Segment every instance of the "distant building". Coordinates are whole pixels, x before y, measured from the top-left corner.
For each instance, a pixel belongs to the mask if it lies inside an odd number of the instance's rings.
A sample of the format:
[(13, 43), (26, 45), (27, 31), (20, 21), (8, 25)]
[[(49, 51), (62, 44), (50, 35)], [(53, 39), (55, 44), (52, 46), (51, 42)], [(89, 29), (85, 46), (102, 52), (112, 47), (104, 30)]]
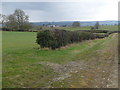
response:
[(60, 27), (57, 25), (47, 25), (47, 27)]

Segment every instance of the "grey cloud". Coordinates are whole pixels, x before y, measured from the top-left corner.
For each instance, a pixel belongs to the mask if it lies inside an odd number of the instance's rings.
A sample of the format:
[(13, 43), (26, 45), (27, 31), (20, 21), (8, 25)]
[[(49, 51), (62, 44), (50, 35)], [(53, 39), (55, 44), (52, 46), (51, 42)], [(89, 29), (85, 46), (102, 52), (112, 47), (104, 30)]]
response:
[(102, 0), (98, 2), (8, 2), (2, 3), (3, 9), (3, 13), (8, 14), (12, 13), (16, 8), (22, 9), (23, 10), (30, 16), (30, 20), (33, 21), (61, 21), (70, 20), (68, 21), (73, 20), (94, 20), (99, 17), (96, 16), (101, 16), (97, 14), (100, 14), (101, 10), (104, 9), (109, 2), (110, 1), (106, 2), (105, 2)]

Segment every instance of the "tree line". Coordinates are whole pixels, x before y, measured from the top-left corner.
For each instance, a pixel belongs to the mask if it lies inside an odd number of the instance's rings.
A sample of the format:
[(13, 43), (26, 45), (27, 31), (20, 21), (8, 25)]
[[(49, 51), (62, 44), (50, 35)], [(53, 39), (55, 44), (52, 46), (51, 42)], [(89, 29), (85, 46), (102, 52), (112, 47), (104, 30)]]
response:
[(28, 31), (32, 26), (29, 22), (29, 16), (25, 14), (25, 12), (24, 11), (20, 9), (16, 9), (13, 14), (7, 15), (8, 16), (0, 14), (0, 16), (1, 22), (0, 22), (2, 25), (2, 29), (5, 30), (18, 31)]
[[(94, 26), (91, 26), (91, 30), (98, 30), (100, 26), (99, 22), (97, 21)], [(74, 23), (73, 21), (72, 27), (80, 27), (80, 22), (79, 21), (75, 21)]]
[[(34, 27), (29, 21), (29, 16), (25, 14), (25, 12), (24, 11), (20, 9), (17, 9), (14, 11), (15, 12), (9, 15), (6, 15), (0, 14), (0, 24), (2, 24), (2, 28), (3, 30), (18, 31), (28, 31), (32, 28)], [(75, 27), (80, 27), (80, 22), (78, 21), (77, 21), (73, 22), (74, 23), (70, 26)], [(91, 31), (92, 30), (98, 29), (100, 25), (99, 26), (99, 22), (95, 22), (97, 23), (95, 25), (91, 27)]]

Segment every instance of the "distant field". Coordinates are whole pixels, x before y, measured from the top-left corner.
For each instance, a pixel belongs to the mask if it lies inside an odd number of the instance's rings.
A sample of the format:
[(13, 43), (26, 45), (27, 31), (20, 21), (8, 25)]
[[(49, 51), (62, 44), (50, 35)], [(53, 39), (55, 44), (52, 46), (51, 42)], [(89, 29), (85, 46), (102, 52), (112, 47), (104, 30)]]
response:
[[(77, 30), (91, 30), (91, 26), (83, 26), (79, 27), (54, 27), (55, 29), (59, 29), (70, 30), (74, 30), (72, 31)], [(116, 25), (105, 25), (107, 26), (103, 25), (105, 26), (101, 26), (100, 25), (99, 30), (104, 30), (117, 31), (118, 30), (118, 26)], [(44, 27), (41, 29), (52, 29), (54, 28)], [(36, 30), (40, 28), (33, 28), (32, 30), (34, 30), (32, 31)]]
[[(2, 52), (3, 60), (3, 88), (11, 88), (20, 87), (18, 88), (25, 87), (46, 87), (48, 86), (53, 87), (51, 86), (58, 87), (73, 87), (70, 85), (73, 85), (77, 87), (85, 87), (85, 85), (89, 86), (89, 84), (82, 84), (84, 83), (79, 84), (76, 82), (77, 78), (73, 77), (73, 79), (75, 78), (69, 85), (67, 82), (72, 79), (67, 78), (66, 81), (62, 81), (53, 82), (53, 84), (47, 83), (50, 81), (56, 76), (58, 75), (58, 73), (48, 66), (41, 64), (38, 63), (45, 61), (58, 64), (62, 65), (63, 64), (73, 61), (88, 61), (94, 58), (97, 58), (97, 56), (104, 58), (104, 59), (110, 57), (108, 56), (112, 56), (111, 53), (107, 52), (105, 52), (99, 56), (99, 52), (97, 51), (106, 50), (110, 45), (113, 46), (110, 43), (116, 40), (117, 37), (114, 34), (109, 36), (108, 38), (103, 39), (99, 39), (81, 42), (81, 43), (69, 45), (61, 49), (59, 49), (54, 51), (46, 49), (46, 50), (39, 49), (39, 46), (35, 43), (36, 37), (36, 32), (2, 32), (3, 38), (3, 54)], [(61, 82), (65, 82), (63, 86), (59, 86), (61, 85)], [(77, 76), (76, 76), (76, 77), (80, 78)]]
[[(107, 30), (114, 31), (118, 30), (118, 26), (115, 26), (110, 25), (106, 26), (100, 26), (100, 28), (98, 29), (103, 30)], [(85, 26), (81, 27), (80, 28), (78, 27), (72, 27), (64, 28), (62, 29), (69, 30), (91, 30), (91, 27), (89, 26)]]

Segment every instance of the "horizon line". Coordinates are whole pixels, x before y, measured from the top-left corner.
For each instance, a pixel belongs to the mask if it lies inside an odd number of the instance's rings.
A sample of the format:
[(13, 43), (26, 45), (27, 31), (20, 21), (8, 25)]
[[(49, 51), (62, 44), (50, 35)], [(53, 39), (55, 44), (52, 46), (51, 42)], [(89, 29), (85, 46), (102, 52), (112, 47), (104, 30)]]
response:
[(102, 21), (120, 21), (120, 20), (68, 20), (64, 21), (28, 21), (31, 22), (66, 22), (70, 21), (68, 22), (72, 21), (71, 22), (75, 21), (82, 22), (88, 22), (95, 21), (93, 22), (97, 21), (95, 22), (99, 21), (97, 22)]

